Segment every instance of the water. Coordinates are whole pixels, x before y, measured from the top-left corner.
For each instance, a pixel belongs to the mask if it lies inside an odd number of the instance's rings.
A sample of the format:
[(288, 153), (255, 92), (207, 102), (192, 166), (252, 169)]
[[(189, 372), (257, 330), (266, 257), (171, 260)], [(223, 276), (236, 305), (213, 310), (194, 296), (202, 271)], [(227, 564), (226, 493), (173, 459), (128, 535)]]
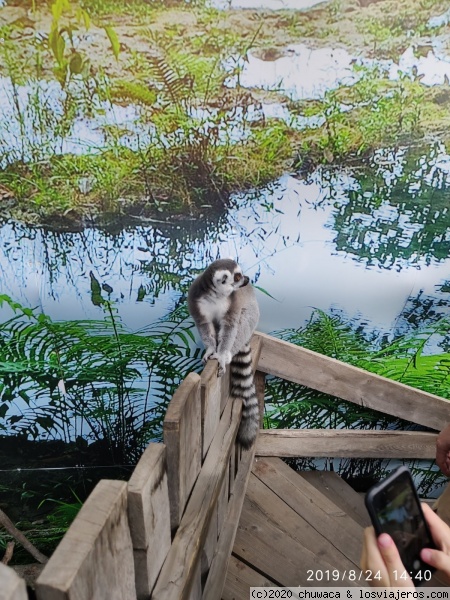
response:
[(142, 121), (142, 109), (134, 105), (123, 106), (105, 101), (100, 101), (97, 95), (82, 100), (83, 88), (76, 82), (72, 82), (72, 98), (69, 104), (74, 105), (76, 96), (80, 98), (76, 103), (78, 107), (75, 115), (65, 113), (66, 109), (67, 91), (62, 89), (57, 81), (31, 80), (26, 84), (13, 85), (10, 77), (0, 77), (0, 103), (2, 110), (0, 121), (0, 168), (17, 160), (27, 161), (38, 160), (54, 154), (87, 154), (100, 151), (113, 142), (134, 149), (150, 142), (152, 129), (151, 123), (144, 125)]
[(176, 224), (130, 225), (113, 234), (96, 228), (74, 233), (59, 233), (12, 223), (5, 223), (0, 230), (0, 290), (28, 306), (35, 306), (55, 318), (100, 318), (103, 310), (91, 302), (90, 271), (101, 284), (111, 285), (112, 292), (103, 296), (115, 302), (124, 321), (131, 329), (137, 329), (165, 314), (180, 300), (196, 269), (200, 269), (219, 256), (234, 256), (254, 281), (274, 298), (257, 291), (262, 313), (260, 329), (266, 332), (306, 324), (314, 307), (327, 311), (339, 309), (348, 320), (364, 321), (368, 330), (391, 334), (395, 329), (403, 308), (420, 294), (436, 298), (446, 298), (436, 290), (443, 286), (450, 271), (450, 218), (448, 201), (450, 193), (450, 158), (441, 146), (432, 146), (412, 155), (404, 150), (376, 153), (371, 172), (319, 169), (307, 181), (288, 175), (259, 191), (235, 196), (233, 208), (209, 223), (189, 221)]
[[(344, 169), (319, 168), (306, 179), (288, 173), (265, 187), (232, 197), (232, 206), (220, 215), (171, 223), (129, 222), (113, 231), (97, 228), (65, 233), (5, 221), (0, 228), (0, 292), (57, 320), (103, 318), (104, 312), (90, 290), (92, 278), (99, 282), (103, 299), (112, 300), (127, 328), (136, 331), (164, 316), (184, 299), (193, 275), (219, 256), (236, 258), (256, 285), (261, 311), (260, 331), (267, 332), (306, 325), (315, 309), (336, 313), (378, 340), (404, 332), (425, 318), (430, 302), (438, 314), (449, 313), (450, 233), (450, 159), (443, 145), (435, 144), (418, 149), (386, 149), (375, 153), (370, 164)], [(0, 78), (0, 150), (3, 164), (17, 160), (37, 160), (56, 153), (82, 154), (101, 151), (113, 142), (133, 148), (150, 143), (153, 128), (143, 108), (132, 104), (125, 106), (102, 102), (93, 93), (91, 105), (82, 97), (86, 90), (71, 90), (80, 96), (77, 113), (65, 123), (64, 105), (67, 92), (56, 82), (32, 81), (14, 88), (9, 78)], [(356, 83), (360, 76), (353, 65), (380, 66), (391, 80), (406, 74), (420, 79), (423, 85), (443, 84), (449, 77), (450, 60), (435, 46), (424, 57), (416, 56), (414, 47), (407, 48), (397, 62), (365, 60), (339, 48), (314, 49), (304, 44), (289, 45), (281, 58), (266, 61), (249, 53), (246, 61), (227, 60), (230, 76), (227, 84), (281, 92), (280, 101), (236, 109), (219, 135), (233, 142), (245, 138), (250, 122), (270, 118), (283, 119), (299, 129), (321, 125), (321, 117), (292, 116), (285, 100), (322, 99), (327, 91)], [(198, 106), (189, 113), (207, 129), (211, 120), (215, 126), (218, 114)], [(423, 352), (441, 352), (440, 340), (432, 340)], [(80, 192), (89, 192), (90, 178), (79, 179)], [(11, 316), (11, 310), (0, 308), (0, 320)], [(236, 66), (240, 67), (239, 79), (231, 74)], [(414, 323), (406, 316), (415, 311)]]
[[(95, 82), (72, 81), (66, 90), (56, 81), (32, 80), (24, 84), (14, 85), (9, 77), (0, 77), (0, 102), (3, 112), (0, 116), (0, 168), (19, 160), (27, 162), (43, 160), (55, 154), (85, 154), (101, 152), (105, 148), (118, 145), (135, 150), (146, 147), (151, 143), (160, 143), (155, 141), (155, 129), (144, 107), (133, 104), (121, 105), (100, 100), (95, 90)], [(216, 111), (199, 107), (190, 108), (187, 113), (198, 122), (199, 130), (219, 127), (219, 139), (235, 142), (247, 138), (249, 131), (246, 125), (253, 121), (271, 118), (282, 120), (297, 129), (322, 126), (324, 118), (319, 116), (292, 115), (284, 99), (297, 100), (322, 99), (327, 91), (355, 84), (362, 76), (361, 72), (354, 69), (355, 65), (381, 68), (390, 79), (394, 80), (405, 74), (420, 80), (423, 85), (432, 86), (450, 81), (450, 58), (438, 47), (429, 50), (426, 56), (416, 56), (416, 50), (412, 45), (401, 55), (398, 62), (373, 60), (355, 56), (341, 48), (326, 48), (314, 49), (305, 44), (295, 44), (286, 47), (284, 55), (274, 60), (260, 58), (249, 52), (245, 59), (232, 57), (226, 60), (224, 66), (230, 73), (225, 83), (231, 88), (239, 84), (243, 87), (279, 92), (282, 96), (281, 102), (263, 102), (258, 106), (238, 107), (219, 119)], [(89, 191), (89, 181), (80, 181), (80, 191)], [(352, 106), (341, 104), (341, 111), (352, 110)], [(75, 114), (67, 109), (68, 105), (77, 106)], [(234, 74), (237, 67), (239, 75)]]
[(225, 66), (231, 72), (239, 66), (240, 76), (232, 75), (228, 80), (228, 86), (235, 87), (238, 83), (243, 87), (274, 91), (275, 89), (291, 100), (305, 100), (322, 99), (327, 91), (336, 89), (341, 86), (352, 86), (362, 77), (361, 72), (355, 71), (354, 66), (364, 66), (368, 68), (378, 67), (392, 80), (396, 80), (403, 74), (420, 80), (423, 85), (430, 86), (443, 84), (450, 79), (450, 57), (437, 46), (429, 50), (426, 56), (417, 56), (417, 48), (413, 46), (408, 47), (396, 62), (392, 60), (376, 60), (355, 56), (343, 48), (324, 48), (314, 49), (305, 44), (294, 44), (287, 46), (282, 56), (274, 60), (256, 57), (250, 50), (245, 59), (229, 59)]
[(430, 28), (436, 28), (444, 26), (449, 24), (450, 22), (450, 9), (440, 15), (436, 16), (435, 16), (429, 19), (427, 26)]

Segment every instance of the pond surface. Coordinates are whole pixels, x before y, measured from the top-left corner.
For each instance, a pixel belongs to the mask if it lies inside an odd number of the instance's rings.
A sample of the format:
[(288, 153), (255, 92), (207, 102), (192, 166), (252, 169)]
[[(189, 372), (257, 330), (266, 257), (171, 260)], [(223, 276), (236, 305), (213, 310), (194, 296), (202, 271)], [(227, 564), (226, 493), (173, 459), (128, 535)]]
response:
[(450, 158), (438, 144), (414, 152), (403, 150), (378, 152), (369, 167), (352, 170), (319, 169), (306, 180), (286, 175), (263, 189), (234, 197), (234, 207), (214, 220), (129, 225), (115, 233), (94, 228), (72, 233), (59, 233), (9, 222), (0, 228), (0, 290), (27, 306), (35, 306), (56, 319), (102, 318), (102, 310), (92, 302), (90, 287), (91, 272), (99, 282), (113, 288), (103, 296), (114, 301), (124, 322), (132, 329), (138, 329), (164, 315), (181, 299), (195, 272), (219, 256), (235, 256), (254, 282), (268, 293), (257, 292), (261, 308), (260, 329), (265, 332), (304, 325), (315, 308), (341, 311), (345, 318), (365, 325), (365, 329), (391, 335), (405, 327), (401, 311), (418, 298), (446, 299), (449, 295), (441, 291), (450, 273)]
[[(271, 56), (265, 57), (256, 56), (250, 51), (245, 59), (237, 60), (241, 70), (239, 77), (230, 77), (228, 84), (233, 87), (239, 82), (242, 87), (269, 90), (277, 90), (291, 100), (301, 100), (322, 99), (327, 91), (343, 86), (351, 86), (361, 78), (362, 72), (354, 69), (354, 65), (368, 68), (377, 67), (381, 68), (391, 80), (396, 80), (403, 75), (418, 79), (426, 86), (441, 85), (450, 79), (450, 57), (438, 48), (418, 48), (412, 45), (404, 51), (397, 62), (390, 60), (376, 60), (354, 56), (343, 48), (312, 48), (306, 44), (294, 44), (286, 47), (283, 55), (275, 58)], [(235, 66), (230, 59), (230, 68)]]

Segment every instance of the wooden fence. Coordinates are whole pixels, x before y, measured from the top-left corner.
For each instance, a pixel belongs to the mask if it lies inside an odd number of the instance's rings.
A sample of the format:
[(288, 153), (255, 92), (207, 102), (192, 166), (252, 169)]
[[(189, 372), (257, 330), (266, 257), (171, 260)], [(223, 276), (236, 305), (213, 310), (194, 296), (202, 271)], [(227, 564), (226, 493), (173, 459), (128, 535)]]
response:
[[(250, 451), (242, 451), (235, 441), (242, 407), (229, 396), (229, 377), (217, 378), (215, 361), (210, 361), (200, 376), (192, 373), (183, 381), (170, 402), (164, 422), (164, 444), (149, 444), (128, 482), (101, 480), (89, 497), (37, 581), (36, 592), (38, 600), (138, 600), (220, 599), (254, 455), (273, 456), (337, 456), (434, 458), (436, 433), (355, 431), (341, 430), (281, 430), (261, 431), (256, 445)], [(265, 373), (269, 373), (437, 430), (450, 421), (450, 403), (440, 398), (375, 375), (263, 334), (255, 334), (252, 343), (257, 392), (263, 409)], [(0, 600), (25, 600), (27, 596), (24, 583), (10, 568), (0, 565)]]

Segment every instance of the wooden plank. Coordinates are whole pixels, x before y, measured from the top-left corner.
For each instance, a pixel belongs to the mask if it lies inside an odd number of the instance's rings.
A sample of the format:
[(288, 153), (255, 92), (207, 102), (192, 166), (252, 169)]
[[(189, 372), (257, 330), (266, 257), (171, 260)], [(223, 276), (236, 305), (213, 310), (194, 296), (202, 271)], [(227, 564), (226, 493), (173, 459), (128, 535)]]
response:
[(192, 579), (191, 585), (188, 596), (189, 600), (201, 600), (202, 596), (201, 570), (200, 564), (199, 564)]
[(442, 424), (450, 422), (450, 402), (439, 397), (388, 379), (334, 359), (258, 332), (255, 336), (261, 337), (263, 345), (258, 366), (259, 370), (361, 405), (438, 430), (442, 429)]
[[(282, 522), (274, 523), (259, 506), (260, 498), (250, 500), (248, 496), (252, 480), (255, 476), (251, 475), (232, 552), (250, 566), (275, 582), (278, 586), (294, 587), (299, 585), (306, 586), (311, 586), (308, 576), (308, 571), (315, 571), (319, 569), (332, 571), (344, 562), (328, 553), (328, 560), (320, 553), (327, 548), (322, 540), (318, 547), (311, 549), (305, 546), (304, 541), (300, 541), (291, 535)], [(270, 505), (271, 501), (277, 498), (275, 494), (266, 487), (265, 493), (267, 497), (265, 504)], [(305, 532), (308, 536), (312, 529), (307, 527), (306, 522), (297, 516), (298, 522), (305, 526)], [(346, 580), (342, 582), (343, 587), (356, 585), (354, 582)], [(336, 586), (335, 582), (322, 582), (322, 586)], [(316, 536), (317, 541), (321, 536)]]
[(28, 595), (26, 589), (26, 585), (24, 580), (16, 574), (14, 570), (0, 562), (0, 600), (28, 600)]
[(201, 468), (201, 420), (200, 375), (191, 372), (184, 380), (176, 391), (168, 407), (164, 421), (164, 441), (167, 451), (167, 461), (171, 522), (172, 531), (175, 531), (179, 524), (192, 490)]
[(381, 458), (435, 458), (437, 434), (428, 432), (404, 431), (395, 431), (349, 430), (345, 429), (333, 430), (311, 429), (289, 430), (274, 429), (261, 431), (257, 440), (256, 456), (298, 457), (332, 457)]
[[(221, 400), (223, 383), (222, 378), (217, 378), (217, 361), (208, 361), (201, 375), (201, 397), (202, 419), (202, 460), (205, 456), (217, 429), (219, 423), (221, 412)], [(228, 397), (228, 390), (225, 395)]]
[(258, 370), (255, 373), (254, 381), (255, 385), (256, 393), (258, 400), (259, 411), (260, 423), (260, 428), (262, 429), (264, 425), (265, 397), (265, 382), (266, 374)]
[(227, 368), (226, 373), (219, 379), (220, 383), (220, 414), (222, 414), (228, 401), (230, 388), (230, 368)]
[(230, 557), (239, 521), (243, 503), (254, 457), (255, 447), (255, 446), (244, 453), (236, 479), (232, 488), (226, 514), (222, 528), (219, 531), (219, 537), (206, 584), (203, 591), (203, 600), (214, 600), (221, 598), (228, 566), (228, 562)]
[(213, 510), (213, 514), (209, 526), (205, 542), (201, 554), (201, 576), (202, 584), (206, 581), (217, 544), (218, 536), (218, 503)]
[[(294, 535), (296, 524), (296, 520), (289, 510), (283, 510), (283, 504), (291, 509), (319, 534), (328, 540), (332, 547), (326, 551), (332, 555), (340, 553), (354, 565), (348, 564), (341, 569), (358, 567), (362, 550), (363, 528), (329, 498), (325, 496), (281, 460), (277, 458), (262, 458), (256, 460), (253, 467), (253, 472), (260, 482), (270, 488), (279, 498), (272, 506), (265, 508), (266, 513), (272, 518), (282, 519), (284, 526), (288, 528), (289, 535)], [(300, 533), (299, 541), (307, 542), (306, 530), (299, 529)], [(316, 548), (315, 536), (311, 535), (310, 548)], [(252, 480), (255, 490), (263, 489)], [(289, 518), (293, 521), (293, 530), (288, 526)], [(327, 557), (326, 553), (320, 555)]]
[[(314, 494), (308, 494), (309, 489), (300, 494), (301, 486), (296, 487), (289, 481), (275, 475), (275, 479), (279, 481), (281, 489), (273, 490), (256, 476), (251, 478), (247, 491), (248, 498), (258, 504), (259, 509), (269, 521), (276, 525), (281, 525), (288, 536), (312, 551), (319, 557), (342, 571), (352, 569), (358, 566), (360, 555), (357, 551), (362, 549), (357, 542), (358, 538), (363, 538), (362, 528), (352, 521), (337, 507), (329, 503), (332, 512), (327, 514), (322, 505), (318, 511), (314, 504), (322, 500), (316, 490), (310, 486), (314, 490)], [(335, 539), (337, 533), (343, 534), (343, 539)], [(306, 502), (312, 506), (304, 507), (300, 504)], [(280, 497), (278, 493), (286, 494), (287, 499)], [(345, 542), (351, 541), (351, 547), (346, 546)], [(345, 533), (345, 525), (349, 526), (349, 531)], [(318, 518), (323, 520), (319, 523), (314, 522)], [(300, 483), (308, 484), (300, 479)]]
[(162, 444), (151, 443), (146, 449), (138, 463), (128, 483), (128, 514), (130, 530), (134, 549), (136, 592), (138, 600), (143, 600), (149, 597), (171, 545), (171, 529), (166, 460), (166, 447)]
[(228, 473), (228, 462), (234, 443), (241, 416), (241, 406), (239, 401), (230, 400), (225, 408), (220, 421), (218, 429), (208, 452), (177, 532), (153, 593), (152, 600), (170, 600), (187, 598), (192, 579), (198, 566), (200, 553), (205, 541), (209, 524), (213, 515), (222, 483)]
[(231, 556), (229, 562), (224, 589), (222, 595), (222, 600), (241, 600), (249, 598), (250, 592), (250, 587), (276, 587), (276, 583), (254, 570), (234, 556)]
[(99, 600), (132, 600), (136, 598), (132, 542), (127, 520), (127, 483), (120, 481), (101, 480), (97, 485), (83, 506), (38, 579), (36, 584), (37, 600), (85, 600), (90, 597)]
[(234, 450), (232, 450), (229, 463), (229, 490), (231, 491), (233, 488), (236, 475), (237, 471), (237, 446), (235, 446)]
[(253, 372), (255, 373), (257, 369), (261, 354), (263, 345), (263, 342), (258, 333), (252, 336), (250, 344), (251, 347), (252, 363)]
[(229, 465), (229, 460), (228, 463), (228, 468), (221, 486), (217, 502), (217, 530), (219, 536), (226, 513), (228, 505), (229, 497), (229, 471), (228, 473)]
[(303, 471), (297, 474), (307, 481), (335, 503), (339, 507), (364, 528), (371, 524), (369, 516), (364, 504), (363, 497), (342, 480), (336, 473), (329, 471)]

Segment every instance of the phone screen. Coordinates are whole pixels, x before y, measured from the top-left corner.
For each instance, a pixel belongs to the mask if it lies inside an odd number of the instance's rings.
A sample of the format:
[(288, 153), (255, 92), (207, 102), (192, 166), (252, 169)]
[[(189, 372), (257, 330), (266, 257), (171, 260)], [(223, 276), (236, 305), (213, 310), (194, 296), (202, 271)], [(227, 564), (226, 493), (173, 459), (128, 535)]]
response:
[(421, 508), (420, 504), (409, 470), (401, 467), (384, 481), (373, 488), (367, 494), (366, 501), (377, 534), (388, 533), (393, 539), (399, 551), (403, 564), (415, 582), (423, 576), (429, 580), (428, 574), (432, 573), (432, 568), (420, 559), (420, 550), (425, 547), (435, 547)]

